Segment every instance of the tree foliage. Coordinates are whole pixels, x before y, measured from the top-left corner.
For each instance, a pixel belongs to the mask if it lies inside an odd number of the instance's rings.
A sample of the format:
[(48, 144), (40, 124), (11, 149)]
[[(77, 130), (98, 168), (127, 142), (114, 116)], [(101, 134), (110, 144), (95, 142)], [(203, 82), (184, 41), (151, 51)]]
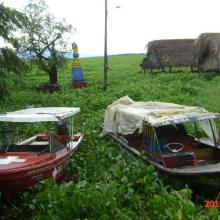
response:
[[(22, 28), (22, 25), (26, 18), (23, 13), (17, 11), (8, 7), (6, 7), (2, 4), (0, 4), (0, 36), (2, 37), (9, 42), (13, 44), (16, 42), (13, 32), (17, 30), (17, 28)], [(14, 46), (16, 46), (15, 44)]]
[[(21, 82), (20, 78), (23, 72), (27, 71), (27, 66), (24, 61), (23, 61), (17, 56), (15, 51), (13, 49), (6, 47), (1, 47), (0, 50), (0, 100), (4, 100), (6, 96), (7, 95), (8, 95), (11, 88), (19, 81)], [(15, 34), (17, 30), (22, 28), (22, 24), (26, 19), (26, 17), (21, 13), (15, 10), (8, 7), (6, 7), (2, 4), (0, 4), (0, 38), (15, 48), (19, 47), (18, 46), (18, 42), (16, 36), (15, 38)]]
[(28, 5), (24, 8), (24, 12), (28, 18), (24, 26), (23, 36), (20, 40), (22, 45), (21, 49), (22, 53), (29, 57), (34, 58), (40, 69), (48, 73), (50, 83), (57, 83), (57, 66), (62, 58), (65, 51), (66, 51), (68, 38), (73, 29), (71, 25), (66, 25), (65, 20), (57, 21), (53, 15), (49, 13), (47, 3), (43, 0), (31, 0)]

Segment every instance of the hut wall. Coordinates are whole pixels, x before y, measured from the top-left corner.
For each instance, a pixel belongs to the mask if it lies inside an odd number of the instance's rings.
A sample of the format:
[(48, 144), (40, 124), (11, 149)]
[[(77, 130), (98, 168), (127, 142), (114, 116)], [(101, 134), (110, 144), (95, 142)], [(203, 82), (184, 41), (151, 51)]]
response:
[(198, 64), (199, 67), (204, 69), (211, 70), (220, 70), (220, 33), (202, 33), (195, 41), (195, 56), (194, 58)]
[(149, 42), (148, 47), (147, 54), (147, 58), (143, 60), (142, 64), (141, 65), (143, 69), (153, 69), (165, 67), (173, 67), (190, 66), (194, 66), (196, 65), (194, 57), (195, 57), (194, 52), (194, 39), (177, 39), (173, 40), (157, 40)]

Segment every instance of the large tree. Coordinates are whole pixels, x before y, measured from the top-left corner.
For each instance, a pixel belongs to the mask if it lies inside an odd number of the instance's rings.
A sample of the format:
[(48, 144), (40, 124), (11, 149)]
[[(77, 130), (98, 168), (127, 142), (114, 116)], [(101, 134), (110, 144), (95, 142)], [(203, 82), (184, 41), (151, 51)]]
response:
[(20, 79), (22, 74), (27, 70), (27, 66), (24, 61), (19, 58), (16, 53), (16, 49), (18, 46), (18, 42), (16, 36), (17, 30), (22, 28), (22, 25), (26, 18), (23, 14), (15, 10), (5, 6), (0, 2), (0, 39), (2, 43), (4, 40), (4, 45), (7, 43), (7, 46), (3, 46), (0, 47), (0, 100), (4, 100), (6, 96), (13, 87)]
[(31, 0), (28, 5), (24, 8), (24, 12), (28, 18), (24, 26), (23, 32), (23, 36), (20, 41), (22, 45), (21, 50), (26, 56), (31, 57), (35, 60), (40, 69), (46, 72), (49, 76), (49, 83), (53, 84), (57, 82), (57, 67), (66, 50), (67, 52), (68, 39), (73, 30), (73, 26), (66, 24), (65, 20), (57, 21), (53, 15), (49, 12), (47, 4), (44, 0)]

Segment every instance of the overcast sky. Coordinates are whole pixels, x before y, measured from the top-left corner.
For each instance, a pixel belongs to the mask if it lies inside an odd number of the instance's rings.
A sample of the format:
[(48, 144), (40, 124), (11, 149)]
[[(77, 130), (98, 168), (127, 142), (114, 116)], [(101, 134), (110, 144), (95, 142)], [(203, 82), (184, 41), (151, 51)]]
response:
[[(191, 38), (196, 38), (200, 33), (207, 32), (220, 32), (220, 18), (219, 14), (220, 4), (220, 0), (108, 0), (108, 54), (136, 53), (146, 53), (145, 48), (148, 42), (153, 40), (160, 39)], [(104, 0), (46, 0), (52, 12), (57, 18), (65, 18), (67, 22), (71, 24), (77, 29), (76, 33), (72, 36), (72, 40), (77, 42), (81, 56), (103, 55), (104, 41)], [(21, 10), (24, 5), (29, 1), (25, 0), (0, 0), (5, 5)], [(71, 51), (71, 43), (70, 48)]]

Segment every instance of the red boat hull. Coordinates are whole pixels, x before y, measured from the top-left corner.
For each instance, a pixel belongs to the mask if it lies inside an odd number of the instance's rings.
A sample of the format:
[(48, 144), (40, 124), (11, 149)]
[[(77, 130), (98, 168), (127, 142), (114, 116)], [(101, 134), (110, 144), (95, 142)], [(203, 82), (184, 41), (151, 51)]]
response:
[(49, 178), (60, 179), (63, 175), (63, 169), (67, 164), (69, 160), (73, 153), (70, 149), (66, 147), (54, 153), (47, 153), (40, 155), (36, 153), (8, 153), (0, 154), (0, 159), (18, 157), (18, 163), (16, 159), (8, 164), (1, 165), (0, 174), (0, 190), (4, 196), (8, 196), (12, 195), (16, 191), (27, 189), (29, 188), (41, 180)]

